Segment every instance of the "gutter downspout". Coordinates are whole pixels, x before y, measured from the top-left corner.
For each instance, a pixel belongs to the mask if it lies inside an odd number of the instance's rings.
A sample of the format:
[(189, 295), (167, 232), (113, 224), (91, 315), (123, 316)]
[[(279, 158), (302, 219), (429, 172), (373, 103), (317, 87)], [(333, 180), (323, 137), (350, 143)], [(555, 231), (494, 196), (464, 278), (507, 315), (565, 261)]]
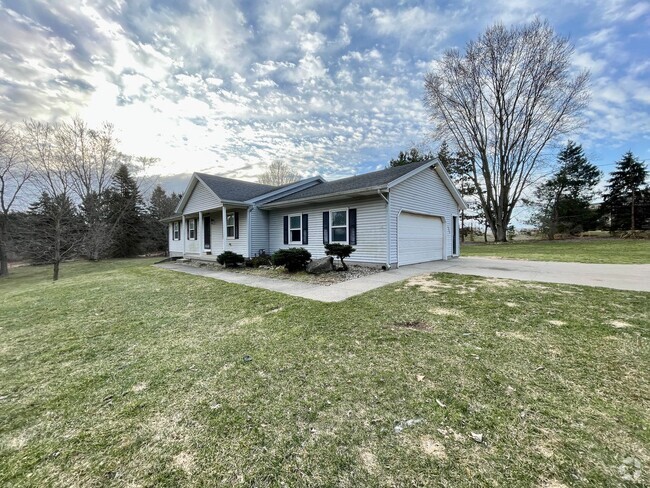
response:
[[(380, 189), (378, 189), (377, 192), (380, 197), (386, 201), (387, 207), (386, 221), (387, 233), (387, 247), (386, 266), (386, 270), (389, 270), (391, 267), (390, 263), (391, 249), (391, 230), (390, 221), (391, 209), (390, 200), (382, 193)], [(389, 194), (390, 189), (387, 189), (387, 193)]]

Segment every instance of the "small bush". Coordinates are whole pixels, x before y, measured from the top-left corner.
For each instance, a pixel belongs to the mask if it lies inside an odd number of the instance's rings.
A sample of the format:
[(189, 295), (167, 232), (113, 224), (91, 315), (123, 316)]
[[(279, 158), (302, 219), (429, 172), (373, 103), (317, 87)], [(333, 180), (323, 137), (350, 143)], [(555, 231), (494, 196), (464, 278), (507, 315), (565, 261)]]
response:
[(246, 266), (249, 267), (257, 268), (261, 266), (269, 266), (273, 264), (272, 260), (270, 255), (266, 254), (262, 254), (246, 260)]
[(235, 253), (231, 251), (226, 251), (221, 254), (217, 256), (217, 262), (222, 265), (226, 267), (234, 267), (241, 263), (244, 263), (245, 259), (242, 255)]
[(291, 248), (287, 249), (281, 249), (275, 252), (272, 257), (273, 263), (276, 266), (283, 266), (290, 272), (296, 272), (302, 270), (304, 270), (311, 258), (311, 254), (304, 248)]
[(344, 261), (344, 259), (350, 256), (356, 249), (350, 245), (338, 244), (326, 244), (325, 246), (326, 252), (325, 250), (326, 255), (330, 256), (334, 256), (340, 259), (344, 271), (349, 269), (348, 268)]

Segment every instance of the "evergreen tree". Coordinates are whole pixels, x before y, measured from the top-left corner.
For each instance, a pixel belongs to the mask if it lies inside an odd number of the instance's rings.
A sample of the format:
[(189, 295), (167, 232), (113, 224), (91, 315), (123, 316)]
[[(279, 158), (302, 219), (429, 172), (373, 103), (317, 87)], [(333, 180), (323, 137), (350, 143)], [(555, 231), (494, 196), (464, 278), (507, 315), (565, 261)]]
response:
[(425, 161), (426, 160), (433, 159), (433, 154), (430, 152), (425, 154), (420, 152), (417, 148), (413, 147), (407, 152), (400, 151), (398, 158), (391, 159), (389, 164), (391, 168), (392, 167), (402, 166), (408, 164)]
[(130, 257), (136, 255), (140, 252), (140, 245), (144, 235), (142, 212), (143, 203), (137, 183), (131, 175), (127, 166), (122, 164), (114, 175), (111, 189), (108, 196), (108, 204), (110, 211), (110, 222), (113, 229), (112, 236), (111, 257)]
[(557, 157), (558, 167), (552, 177), (541, 184), (535, 190), (533, 204), (537, 209), (530, 222), (546, 233), (549, 239), (553, 240), (556, 233), (574, 233), (593, 229), (597, 227), (598, 216), (597, 212), (591, 208), (590, 203), (594, 196), (594, 189), (598, 184), (602, 175), (599, 169), (588, 161), (581, 145), (569, 141), (565, 148), (561, 150)]
[(38, 200), (30, 206), (27, 214), (26, 225), (20, 237), (22, 250), (36, 263), (53, 265), (53, 281), (58, 280), (60, 265), (64, 260), (73, 258), (80, 249), (83, 236), (83, 226), (78, 212), (72, 200), (66, 195), (51, 196), (47, 192), (43, 192)]
[(92, 191), (85, 195), (81, 202), (80, 209), (84, 224), (84, 235), (83, 252), (86, 257), (91, 260), (96, 261), (105, 257), (110, 251), (113, 242), (110, 203), (112, 194), (109, 189), (100, 193)]
[(482, 213), (482, 209), (479, 201), (475, 198), (476, 194), (476, 188), (472, 176), (473, 160), (469, 155), (462, 151), (451, 152), (446, 141), (443, 141), (438, 151), (437, 158), (443, 165), (449, 174), (455, 186), (469, 207), (467, 210), (462, 210), (460, 214), (460, 232), (461, 240), (464, 241), (465, 235), (470, 231), (466, 227), (466, 220), (477, 220), (478, 215)]
[(147, 222), (146, 228), (148, 229), (144, 244), (144, 251), (148, 253), (167, 251), (168, 241), (168, 225), (160, 222), (161, 219), (172, 216), (180, 200), (180, 196), (175, 193), (167, 195), (164, 189), (158, 184), (151, 194), (149, 203), (145, 217)]
[(607, 187), (602, 208), (604, 215), (610, 217), (610, 230), (633, 230), (650, 228), (650, 189), (645, 182), (647, 175), (647, 169), (644, 163), (638, 160), (629, 150), (617, 164), (616, 170), (612, 172)]

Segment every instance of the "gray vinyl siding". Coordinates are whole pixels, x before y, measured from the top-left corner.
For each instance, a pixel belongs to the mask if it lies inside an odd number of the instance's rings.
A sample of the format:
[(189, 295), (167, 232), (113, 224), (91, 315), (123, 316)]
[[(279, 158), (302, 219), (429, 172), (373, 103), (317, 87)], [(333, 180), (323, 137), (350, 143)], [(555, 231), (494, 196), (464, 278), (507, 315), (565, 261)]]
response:
[[(202, 248), (203, 242), (199, 230), (199, 226), (198, 217), (194, 216), (195, 217), (186, 217), (184, 226), (181, 226), (182, 235), (182, 239), (185, 239), (185, 254), (200, 254)], [(188, 239), (188, 221), (192, 219), (196, 219), (196, 239)]]
[[(354, 246), (356, 250), (348, 260), (352, 261), (385, 264), (387, 244), (386, 236), (387, 232), (386, 227), (387, 203), (379, 196), (371, 196), (325, 203), (296, 205), (289, 208), (269, 210), (269, 241), (271, 253), (281, 248), (298, 247), (304, 247), (316, 258), (324, 257), (322, 213), (326, 211), (347, 208), (357, 208), (357, 244)], [(308, 213), (308, 245), (285, 244), (283, 242), (283, 216), (293, 214), (303, 214)]]
[(179, 222), (181, 233), (181, 240), (173, 240), (173, 223), (169, 223), (168, 228), (168, 232), (169, 250), (170, 256), (181, 256), (183, 252), (182, 229), (182, 224), (183, 223)]
[(189, 214), (216, 208), (221, 206), (221, 202), (202, 182), (197, 182), (193, 189), (189, 198), (183, 210), (183, 214)]
[(445, 236), (444, 256), (452, 256), (452, 216), (459, 214), (458, 205), (441, 179), (433, 169), (427, 169), (403, 181), (390, 189), (390, 196), (391, 262), (392, 266), (397, 263), (398, 252), (397, 248), (398, 216), (401, 211), (409, 211), (442, 217)]
[(262, 210), (254, 206), (250, 213), (251, 223), (250, 227), (251, 229), (251, 251), (254, 256), (263, 248), (268, 253), (270, 252), (269, 241), (269, 218), (268, 211)]

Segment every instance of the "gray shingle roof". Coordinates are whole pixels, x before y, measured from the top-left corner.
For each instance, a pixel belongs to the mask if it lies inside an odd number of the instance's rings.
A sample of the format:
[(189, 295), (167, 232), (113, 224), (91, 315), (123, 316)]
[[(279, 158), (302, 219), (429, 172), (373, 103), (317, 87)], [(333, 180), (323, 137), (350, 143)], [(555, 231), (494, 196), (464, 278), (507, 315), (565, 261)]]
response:
[(424, 165), (430, 165), (434, 163), (433, 159), (419, 163), (413, 163), (402, 166), (392, 167), (386, 169), (323, 183), (272, 201), (271, 203), (286, 202), (302, 199), (323, 196), (342, 192), (367, 189), (367, 188), (382, 187), (408, 173)]
[(271, 185), (265, 185), (201, 173), (196, 173), (200, 178), (221, 200), (243, 202), (272, 191), (279, 188)]

